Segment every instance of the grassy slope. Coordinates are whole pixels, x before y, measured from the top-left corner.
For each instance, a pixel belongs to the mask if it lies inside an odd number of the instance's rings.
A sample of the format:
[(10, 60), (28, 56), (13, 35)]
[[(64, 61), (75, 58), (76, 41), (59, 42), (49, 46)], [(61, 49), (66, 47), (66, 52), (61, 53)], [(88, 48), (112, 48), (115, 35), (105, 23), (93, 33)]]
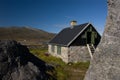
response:
[(37, 56), (41, 59), (48, 63), (53, 65), (54, 66), (56, 71), (55, 75), (52, 76), (57, 77), (57, 80), (83, 80), (85, 74), (88, 68), (89, 64), (89, 62), (83, 62), (75, 63), (71, 65), (66, 64), (59, 58), (54, 57), (50, 55), (48, 56), (45, 55), (45, 54), (47, 51), (47, 49), (43, 49), (39, 50), (35, 49), (37, 50), (30, 50), (31, 52), (32, 53)]
[(40, 43), (38, 42), (43, 42), (44, 41), (45, 42), (49, 40), (54, 37), (55, 34), (49, 33), (39, 29), (37, 29), (26, 27), (7, 27), (3, 28), (5, 27), (0, 27), (0, 39), (10, 39), (20, 41), (23, 43), (36, 44)]

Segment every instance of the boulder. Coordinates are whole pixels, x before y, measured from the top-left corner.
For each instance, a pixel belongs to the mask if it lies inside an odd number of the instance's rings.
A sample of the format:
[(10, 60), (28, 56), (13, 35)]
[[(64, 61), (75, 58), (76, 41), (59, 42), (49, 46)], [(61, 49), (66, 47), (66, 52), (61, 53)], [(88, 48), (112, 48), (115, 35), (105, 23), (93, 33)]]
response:
[(92, 58), (90, 66), (87, 72), (84, 80), (120, 80), (120, 0), (108, 0), (108, 12), (107, 21), (103, 35), (101, 41), (96, 50), (93, 56), (93, 60)]
[(47, 70), (53, 70), (55, 69), (51, 66), (47, 64), (43, 61), (39, 59), (30, 53), (27, 47), (22, 45), (21, 44), (16, 42), (17, 41), (10, 40), (12, 41), (9, 40), (5, 41), (0, 41), (0, 80), (48, 80), (52, 79), (53, 80), (57, 80), (45, 72), (49, 71)]

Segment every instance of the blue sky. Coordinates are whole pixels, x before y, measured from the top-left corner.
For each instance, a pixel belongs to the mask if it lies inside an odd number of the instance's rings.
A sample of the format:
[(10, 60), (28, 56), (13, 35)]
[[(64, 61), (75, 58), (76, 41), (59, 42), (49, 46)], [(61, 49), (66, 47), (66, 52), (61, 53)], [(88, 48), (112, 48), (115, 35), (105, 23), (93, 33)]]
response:
[(103, 34), (102, 33), (104, 29), (105, 24), (107, 15), (107, 0), (0, 0), (0, 26), (4, 26), (2, 27), (9, 26), (28, 26), (44, 30), (50, 32), (57, 33), (62, 29), (70, 26), (70, 22), (71, 20), (75, 20), (80, 24), (88, 22), (92, 23), (101, 34)]

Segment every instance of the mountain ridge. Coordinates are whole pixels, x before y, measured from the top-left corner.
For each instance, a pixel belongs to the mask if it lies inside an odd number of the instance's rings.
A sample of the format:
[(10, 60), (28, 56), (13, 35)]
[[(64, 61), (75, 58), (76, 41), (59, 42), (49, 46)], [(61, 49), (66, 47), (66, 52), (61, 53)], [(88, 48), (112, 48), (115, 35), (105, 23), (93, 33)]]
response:
[(0, 40), (15, 40), (23, 44), (28, 45), (41, 45), (41, 43), (47, 42), (56, 35), (54, 33), (50, 33), (43, 30), (31, 27), (21, 26), (23, 27), (12, 26), (8, 26), (10, 27), (0, 27)]

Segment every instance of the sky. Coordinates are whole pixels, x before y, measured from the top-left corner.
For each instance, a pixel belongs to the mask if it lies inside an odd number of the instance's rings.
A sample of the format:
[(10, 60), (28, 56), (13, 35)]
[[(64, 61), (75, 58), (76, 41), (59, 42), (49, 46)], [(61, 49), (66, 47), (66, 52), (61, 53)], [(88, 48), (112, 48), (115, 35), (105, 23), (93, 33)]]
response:
[(0, 25), (1, 27), (16, 26), (21, 27), (25, 26), (30, 27), (41, 29), (49, 32), (56, 33), (57, 33), (64, 28), (69, 27), (70, 27), (70, 21), (75, 20), (77, 21), (77, 24), (82, 24), (88, 22), (92, 23), (93, 25), (98, 31), (101, 35), (103, 32), (106, 21), (107, 13), (107, 0), (0, 0)]

